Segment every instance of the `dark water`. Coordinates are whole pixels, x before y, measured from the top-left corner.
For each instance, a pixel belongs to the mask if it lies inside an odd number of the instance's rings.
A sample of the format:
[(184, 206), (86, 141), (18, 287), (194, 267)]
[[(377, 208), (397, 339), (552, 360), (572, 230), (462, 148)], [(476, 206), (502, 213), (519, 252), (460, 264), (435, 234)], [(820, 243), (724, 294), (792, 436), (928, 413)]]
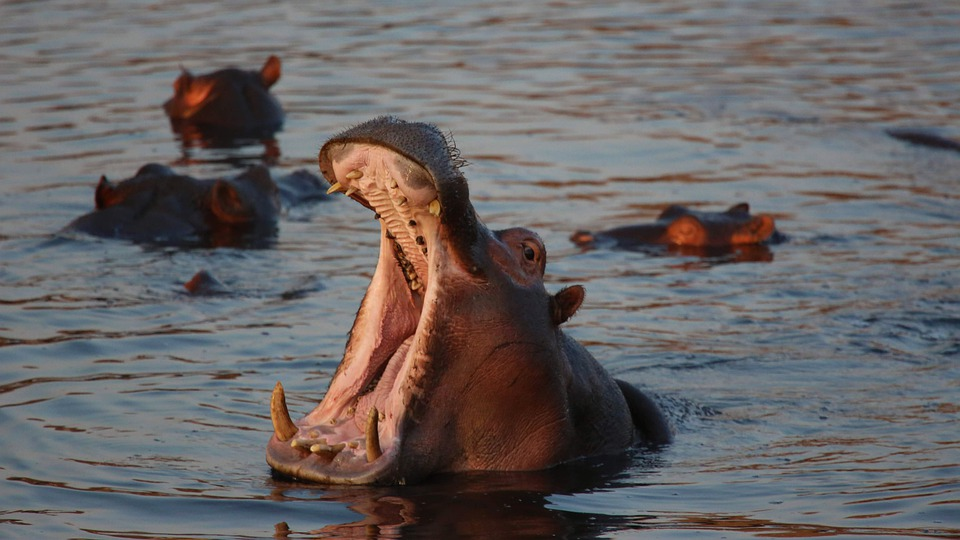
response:
[[(158, 538), (546, 536), (575, 537), (957, 537), (960, 527), (960, 153), (908, 144), (885, 135), (886, 128), (916, 127), (960, 139), (960, 6), (950, 2), (849, 1), (477, 2), (440, 6), (429, 3), (95, 2), (90, 0), (0, 3), (0, 538)], [(92, 205), (93, 186), (102, 173), (120, 180), (151, 160), (200, 176), (223, 174), (265, 158), (280, 171), (315, 166), (318, 145), (337, 130), (381, 114), (434, 122), (453, 134), (465, 157), (475, 206), (489, 226), (531, 226), (543, 236), (550, 252), (547, 288), (582, 282), (589, 290), (585, 306), (567, 326), (615, 374), (655, 393), (676, 427), (676, 443), (662, 453), (539, 473), (442, 477), (420, 486), (393, 488), (324, 488), (272, 479), (262, 455), (271, 430), (267, 404), (274, 381), (284, 380), (294, 416), (307, 412), (322, 395), (375, 264), (376, 226), (366, 209), (339, 201), (298, 209), (282, 219), (276, 247), (265, 250), (177, 250), (54, 234)], [(173, 137), (161, 108), (181, 65), (200, 72), (230, 64), (256, 69), (271, 52), (283, 57), (285, 72), (274, 90), (287, 110), (287, 124), (272, 147), (256, 144), (237, 149), (186, 148)], [(567, 240), (570, 232), (652, 220), (667, 203), (719, 210), (741, 200), (773, 216), (790, 240), (753, 259), (578, 250)], [(189, 297), (181, 285), (200, 268), (209, 269), (234, 292), (218, 297)]]

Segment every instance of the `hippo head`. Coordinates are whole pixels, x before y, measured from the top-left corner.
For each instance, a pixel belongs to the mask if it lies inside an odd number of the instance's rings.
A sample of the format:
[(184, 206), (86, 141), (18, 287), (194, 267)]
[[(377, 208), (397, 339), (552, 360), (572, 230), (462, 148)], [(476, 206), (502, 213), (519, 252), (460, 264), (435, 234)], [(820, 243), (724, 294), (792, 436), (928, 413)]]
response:
[(271, 55), (259, 71), (252, 71), (229, 68), (202, 75), (195, 75), (184, 69), (173, 85), (175, 95), (164, 103), (164, 109), (170, 118), (175, 131), (180, 133), (219, 136), (255, 137), (272, 135), (283, 123), (283, 112), (281, 106), (269, 91), (281, 76), (281, 62), (279, 58)]
[(151, 163), (140, 168), (134, 177), (115, 184), (102, 176), (95, 191), (95, 210), (76, 219), (66, 228), (102, 237), (119, 238), (140, 242), (179, 245), (201, 244), (215, 246), (245, 246), (252, 240), (274, 234), (279, 210), (278, 188), (266, 167), (255, 166), (235, 177), (200, 180), (176, 173), (167, 166)]
[(279, 382), (270, 405), (275, 430), (267, 449), (267, 462), (281, 474), (323, 483), (404, 483), (438, 472), (478, 469), (515, 470), (541, 469), (575, 457), (621, 451), (632, 443), (636, 434), (625, 399), (617, 385), (585, 350), (558, 328), (583, 301), (583, 288), (576, 285), (549, 296), (542, 281), (546, 258), (545, 246), (534, 232), (520, 228), (493, 232), (482, 224), (470, 202), (459, 153), (434, 126), (383, 117), (364, 123), (329, 140), (320, 150), (319, 167), (333, 187), (375, 212), (382, 230), (378, 265), (353, 325), (342, 360), (320, 405), (295, 424), (290, 418)]
[(751, 216), (748, 203), (739, 203), (722, 212), (701, 212), (693, 211), (679, 205), (672, 205), (661, 213), (657, 221), (666, 224), (665, 239), (668, 244), (679, 246), (706, 247), (717, 247), (734, 245), (759, 244), (769, 239), (776, 229), (773, 218), (765, 214)]

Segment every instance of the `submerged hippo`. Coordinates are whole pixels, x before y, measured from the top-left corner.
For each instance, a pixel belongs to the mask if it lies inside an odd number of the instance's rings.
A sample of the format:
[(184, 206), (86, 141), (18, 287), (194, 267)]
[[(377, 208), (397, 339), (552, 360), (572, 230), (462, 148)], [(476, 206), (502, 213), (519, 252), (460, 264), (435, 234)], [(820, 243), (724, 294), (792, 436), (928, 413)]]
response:
[(542, 284), (547, 252), (537, 234), (522, 227), (491, 232), (481, 221), (472, 207), (458, 152), (435, 126), (383, 117), (359, 125), (325, 142), (319, 154), (320, 170), (333, 187), (375, 212), (381, 226), (380, 252), (376, 270), (359, 309), (342, 360), (321, 403), (305, 417), (293, 423), (279, 382), (270, 401), (274, 432), (267, 446), (267, 463), (280, 474), (323, 483), (408, 483), (444, 471), (541, 469), (581, 457), (617, 453), (640, 442), (655, 445), (670, 442), (670, 428), (655, 403), (634, 387), (612, 378), (585, 349), (559, 328), (581, 306), (585, 290), (576, 284), (549, 295)]
[(174, 131), (185, 136), (220, 138), (269, 138), (282, 127), (284, 115), (281, 105), (269, 90), (281, 76), (281, 60), (275, 56), (269, 56), (260, 71), (250, 71), (233, 68), (222, 69), (212, 73), (195, 76), (185, 69), (173, 84), (175, 95), (163, 104)]
[[(244, 247), (261, 245), (275, 237), (282, 196), (290, 197), (290, 203), (306, 198), (323, 196), (322, 184), (319, 178), (305, 171), (298, 171), (275, 182), (266, 167), (255, 166), (233, 178), (199, 179), (176, 173), (167, 166), (151, 163), (140, 168), (134, 177), (113, 185), (104, 175), (95, 189), (95, 210), (76, 219), (66, 227), (66, 231), (76, 231), (102, 237), (124, 239), (140, 243), (152, 243), (164, 245), (198, 245), (214, 247)], [(308, 188), (312, 178), (314, 189)]]
[(892, 137), (912, 144), (931, 148), (947, 150), (960, 151), (960, 141), (937, 134), (928, 130), (912, 128), (891, 128), (886, 130), (887, 134)]
[(611, 244), (615, 247), (626, 248), (648, 245), (662, 245), (701, 248), (722, 248), (740, 245), (757, 244), (781, 238), (776, 232), (774, 219), (768, 215), (751, 216), (748, 203), (740, 203), (723, 212), (708, 212), (694, 211), (679, 205), (672, 205), (662, 212), (654, 223), (619, 227), (599, 232), (577, 231), (571, 237), (572, 241), (582, 247)]

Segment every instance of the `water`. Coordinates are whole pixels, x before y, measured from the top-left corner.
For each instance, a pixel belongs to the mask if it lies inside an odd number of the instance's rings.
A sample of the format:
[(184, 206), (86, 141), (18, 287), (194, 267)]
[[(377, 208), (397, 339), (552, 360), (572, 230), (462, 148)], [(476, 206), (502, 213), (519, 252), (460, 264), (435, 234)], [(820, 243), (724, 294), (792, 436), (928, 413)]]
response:
[[(282, 3), (105, 2), (56, 1), (0, 3), (0, 537), (160, 538), (538, 536), (585, 537), (952, 537), (960, 535), (960, 190), (960, 153), (908, 145), (883, 133), (889, 127), (917, 127), (960, 139), (960, 8), (949, 2), (712, 1), (545, 3), (483, 1), (440, 6), (424, 2)], [(663, 452), (542, 473), (457, 475), (400, 488), (325, 488), (273, 479), (262, 458), (269, 433), (268, 400), (274, 381), (283, 380), (294, 416), (306, 413), (323, 394), (376, 261), (377, 227), (366, 209), (339, 200), (299, 209), (282, 218), (277, 246), (264, 250), (178, 250), (54, 234), (92, 206), (93, 187), (101, 173), (118, 180), (154, 160), (200, 177), (223, 174), (264, 158), (279, 171), (315, 166), (318, 146), (336, 131), (381, 114), (434, 122), (453, 135), (466, 158), (474, 206), (491, 227), (529, 226), (544, 236), (549, 252), (547, 287), (585, 283), (588, 301), (567, 326), (611, 371), (658, 396), (676, 429), (676, 443)], [(181, 65), (200, 73), (229, 64), (255, 69), (273, 52), (285, 61), (276, 92), (288, 116), (275, 145), (213, 150), (182, 145), (173, 137), (161, 108)], [(763, 261), (575, 249), (569, 233), (651, 220), (669, 203), (719, 210), (741, 200), (774, 217), (790, 242), (772, 247)], [(204, 267), (234, 291), (224, 297), (190, 297), (181, 285)]]

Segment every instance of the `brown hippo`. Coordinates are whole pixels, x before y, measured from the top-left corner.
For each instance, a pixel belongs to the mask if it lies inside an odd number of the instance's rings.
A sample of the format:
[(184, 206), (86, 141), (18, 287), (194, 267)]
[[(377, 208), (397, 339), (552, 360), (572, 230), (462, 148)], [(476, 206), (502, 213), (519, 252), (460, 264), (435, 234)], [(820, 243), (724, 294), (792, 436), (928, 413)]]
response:
[(163, 108), (170, 118), (173, 129), (185, 137), (198, 138), (269, 138), (282, 127), (284, 115), (281, 105), (269, 90), (281, 76), (281, 60), (275, 56), (269, 56), (260, 71), (250, 71), (233, 68), (222, 69), (208, 74), (195, 76), (184, 69), (173, 85), (175, 92), (174, 96), (164, 103)]
[(267, 463), (281, 474), (320, 483), (390, 484), (415, 482), (435, 473), (474, 470), (539, 470), (582, 457), (619, 453), (638, 443), (657, 445), (671, 441), (671, 430), (654, 401), (629, 384), (613, 379), (586, 349), (559, 328), (582, 305), (584, 289), (576, 284), (549, 295), (542, 282), (547, 253), (538, 235), (522, 227), (493, 232), (482, 223), (471, 204), (458, 152), (435, 126), (381, 116), (329, 139), (319, 153), (320, 170), (333, 187), (375, 212), (381, 226), (380, 252), (376, 270), (358, 311), (342, 359), (319, 406), (295, 424), (289, 416), (281, 383), (276, 384), (271, 402), (274, 433), (267, 447)]
[[(95, 192), (95, 210), (76, 219), (66, 227), (66, 231), (76, 231), (102, 237), (124, 239), (136, 242), (169, 245), (224, 247), (253, 247), (268, 244), (275, 236), (282, 194), (294, 202), (307, 198), (324, 196), (320, 178), (305, 171), (298, 171), (275, 182), (266, 167), (255, 166), (233, 178), (199, 179), (176, 173), (167, 166), (151, 163), (140, 168), (135, 176), (114, 185), (103, 175)], [(311, 191), (308, 185), (311, 177), (315, 188)]]
[(611, 244), (615, 247), (628, 249), (636, 246), (659, 245), (700, 248), (725, 248), (738, 245), (759, 244), (781, 237), (776, 233), (774, 220), (771, 216), (763, 214), (751, 217), (748, 203), (740, 203), (723, 212), (708, 212), (694, 211), (679, 205), (670, 205), (653, 223), (619, 227), (599, 232), (576, 231), (570, 239), (580, 247), (590, 247)]

